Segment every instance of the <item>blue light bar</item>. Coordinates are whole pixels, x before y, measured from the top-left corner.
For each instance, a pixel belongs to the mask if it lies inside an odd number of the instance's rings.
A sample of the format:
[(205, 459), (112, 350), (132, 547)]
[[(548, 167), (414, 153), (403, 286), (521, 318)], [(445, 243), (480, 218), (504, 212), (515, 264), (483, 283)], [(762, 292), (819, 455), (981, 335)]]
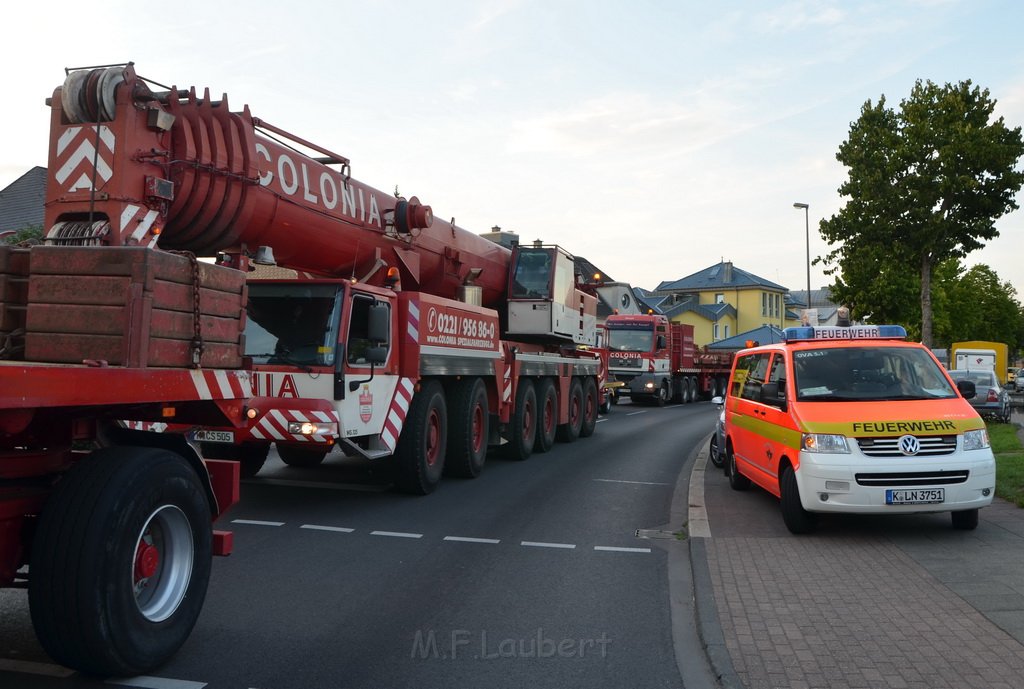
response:
[(857, 339), (906, 339), (907, 335), (905, 327), (897, 325), (860, 325), (847, 327), (831, 326), (823, 326), (813, 327), (807, 326), (786, 328), (783, 332), (784, 339), (788, 342), (807, 340), (834, 340)]

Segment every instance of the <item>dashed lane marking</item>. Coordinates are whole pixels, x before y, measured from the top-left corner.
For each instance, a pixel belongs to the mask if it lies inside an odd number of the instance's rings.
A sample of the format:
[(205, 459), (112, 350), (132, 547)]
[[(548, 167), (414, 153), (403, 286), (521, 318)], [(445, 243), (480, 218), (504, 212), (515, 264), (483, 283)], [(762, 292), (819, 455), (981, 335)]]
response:
[(650, 553), (652, 549), (648, 548), (628, 547), (600, 546), (594, 546), (594, 551), (620, 552), (641, 553)]
[(481, 538), (454, 536), (445, 536), (443, 540), (448, 541), (474, 543), (497, 544), (501, 542), (500, 539)]
[[(472, 537), (449, 535), (443, 537), (442, 541), (481, 544), (500, 544), (503, 540), (494, 538)], [(519, 545), (523, 547), (529, 547), (574, 550), (578, 544), (553, 542), (521, 541)], [(356, 532), (355, 528), (313, 524), (301, 524), (300, 529), (350, 534)], [(420, 539), (424, 537), (422, 533), (375, 530), (369, 531), (370, 535), (391, 537), (395, 538)], [(644, 548), (609, 546), (592, 546), (595, 551), (609, 552), (650, 553), (651, 548)], [(265, 526), (283, 526), (286, 522), (242, 519), (235, 519), (232, 523)], [(5, 668), (0, 660), (0, 670)]]
[(642, 485), (648, 485), (667, 486), (672, 484), (660, 482), (633, 481), (625, 480), (619, 480), (598, 478), (592, 480), (599, 482), (618, 483)]
[(522, 541), (519, 545), (530, 547), (540, 547), (560, 549), (576, 549), (576, 544), (556, 543), (544, 542)]
[(333, 532), (350, 533), (355, 532), (353, 528), (320, 525), (308, 524), (302, 524), (299, 528), (303, 529), (324, 531)]
[(637, 411), (635, 412), (627, 413), (626, 416), (631, 416), (635, 415), (642, 414), (646, 413), (646, 411)]

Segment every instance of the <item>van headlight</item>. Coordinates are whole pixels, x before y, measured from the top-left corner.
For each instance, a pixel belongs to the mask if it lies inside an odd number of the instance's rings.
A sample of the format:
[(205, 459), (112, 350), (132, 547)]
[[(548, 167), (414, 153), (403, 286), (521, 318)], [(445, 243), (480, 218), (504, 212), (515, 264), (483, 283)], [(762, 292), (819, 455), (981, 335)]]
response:
[(990, 444), (986, 429), (981, 429), (966, 431), (963, 436), (964, 450), (975, 450), (989, 448)]
[(801, 447), (804, 451), (816, 453), (843, 454), (848, 454), (850, 451), (848, 446), (846, 437), (844, 435), (830, 434), (803, 434)]

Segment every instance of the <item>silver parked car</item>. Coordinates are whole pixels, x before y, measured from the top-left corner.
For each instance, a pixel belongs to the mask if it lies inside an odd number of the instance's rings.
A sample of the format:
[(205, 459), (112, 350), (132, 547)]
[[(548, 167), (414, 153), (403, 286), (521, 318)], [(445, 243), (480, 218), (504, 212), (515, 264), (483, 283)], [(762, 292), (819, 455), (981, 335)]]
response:
[(952, 370), (948, 372), (955, 383), (961, 380), (969, 380), (975, 384), (976, 394), (974, 398), (968, 400), (982, 417), (992, 418), (1003, 423), (1009, 423), (1011, 412), (1011, 402), (1009, 392), (1001, 386), (993, 371), (979, 370)]

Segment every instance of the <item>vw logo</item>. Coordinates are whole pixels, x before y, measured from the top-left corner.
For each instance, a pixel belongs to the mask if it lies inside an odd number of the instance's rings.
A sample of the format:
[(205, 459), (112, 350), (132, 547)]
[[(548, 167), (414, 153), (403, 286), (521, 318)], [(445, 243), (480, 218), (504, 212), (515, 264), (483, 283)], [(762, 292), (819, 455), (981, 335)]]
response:
[(901, 452), (905, 455), (915, 455), (921, 450), (919, 441), (914, 435), (904, 435), (898, 439), (898, 445)]

